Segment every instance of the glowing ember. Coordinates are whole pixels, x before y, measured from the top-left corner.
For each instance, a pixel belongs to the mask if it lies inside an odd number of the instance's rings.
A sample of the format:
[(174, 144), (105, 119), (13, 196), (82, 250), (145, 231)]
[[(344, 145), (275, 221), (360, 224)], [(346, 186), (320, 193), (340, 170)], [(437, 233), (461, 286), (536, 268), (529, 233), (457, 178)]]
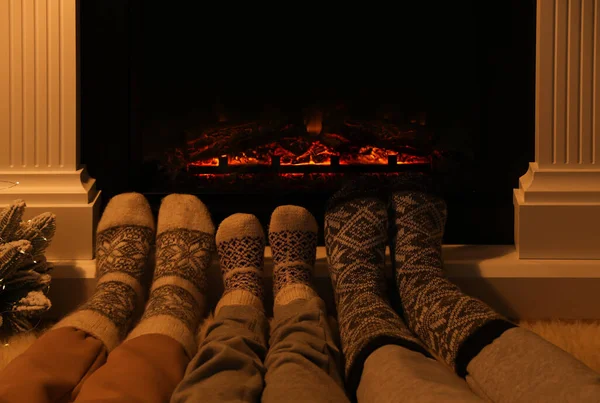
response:
[(402, 127), (383, 121), (365, 121), (347, 120), (327, 122), (323, 120), (323, 113), (319, 111), (312, 111), (302, 124), (294, 124), (285, 119), (280, 120), (242, 123), (222, 123), (214, 127), (205, 128), (200, 133), (188, 133), (187, 150), (183, 151), (187, 165), (199, 167), (229, 165), (233, 166), (248, 165), (300, 166), (357, 165), (375, 165), (428, 163), (430, 159), (429, 135), (421, 125), (410, 125)]

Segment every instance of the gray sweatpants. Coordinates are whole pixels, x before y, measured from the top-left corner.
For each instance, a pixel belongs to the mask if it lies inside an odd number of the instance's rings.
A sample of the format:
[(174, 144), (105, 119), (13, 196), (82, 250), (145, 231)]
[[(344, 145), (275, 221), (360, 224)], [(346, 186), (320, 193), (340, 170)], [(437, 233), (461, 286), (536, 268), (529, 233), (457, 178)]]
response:
[(308, 300), (298, 300), (284, 306), (275, 306), (268, 353), (267, 344), (268, 323), (264, 314), (254, 308), (240, 305), (223, 307), (209, 326), (198, 352), (189, 365), (183, 380), (176, 389), (172, 397), (171, 402), (256, 402), (260, 400), (267, 402), (348, 402), (343, 387), (339, 365), (341, 357), (328, 323), (323, 301), (319, 297)]
[[(468, 365), (467, 384), (439, 362), (399, 346), (388, 345), (378, 349), (367, 358), (357, 393), (358, 401), (383, 403), (402, 402), (474, 402), (489, 401), (498, 403), (511, 402), (532, 403), (536, 402), (555, 403), (569, 402), (578, 403), (600, 402), (600, 375), (564, 351), (532, 332), (522, 328), (514, 328), (507, 331), (480, 352)], [(479, 396), (475, 396), (470, 389)]]

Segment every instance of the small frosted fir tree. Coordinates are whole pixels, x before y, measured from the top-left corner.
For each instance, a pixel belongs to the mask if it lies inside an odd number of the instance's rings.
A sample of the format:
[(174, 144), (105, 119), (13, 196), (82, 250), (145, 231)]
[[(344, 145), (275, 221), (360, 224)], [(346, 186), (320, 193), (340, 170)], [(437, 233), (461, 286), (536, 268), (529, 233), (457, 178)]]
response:
[(8, 207), (0, 210), (0, 333), (9, 334), (31, 330), (38, 322), (41, 315), (52, 306), (47, 296), (49, 290), (51, 278), (50, 273), (51, 267), (44, 254), (55, 232), (55, 215), (51, 213), (43, 213), (27, 221), (23, 221), (23, 215), (26, 205), (24, 201), (18, 200)]

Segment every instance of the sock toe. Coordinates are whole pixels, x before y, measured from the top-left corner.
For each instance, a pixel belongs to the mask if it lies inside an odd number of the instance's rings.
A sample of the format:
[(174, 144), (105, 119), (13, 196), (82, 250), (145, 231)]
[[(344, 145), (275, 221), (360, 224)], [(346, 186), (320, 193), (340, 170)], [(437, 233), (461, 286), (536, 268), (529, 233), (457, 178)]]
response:
[(264, 232), (262, 226), (257, 218), (253, 215), (249, 214), (238, 213), (230, 216), (221, 222), (216, 234), (216, 242), (219, 243), (228, 241), (232, 239), (243, 237), (260, 238), (264, 238)]
[(149, 203), (144, 196), (138, 193), (124, 193), (113, 197), (107, 205), (103, 213), (100, 221), (98, 225), (97, 232), (101, 232), (107, 229), (118, 226), (140, 226), (149, 228), (153, 230), (155, 229), (153, 217)]
[(309, 211), (302, 207), (291, 205), (277, 207), (272, 214), (268, 232), (293, 231), (300, 230), (298, 231), (317, 232), (318, 230), (318, 225), (313, 215)]
[(157, 233), (160, 234), (171, 230), (180, 229), (186, 229), (198, 231), (213, 235), (215, 232), (215, 228), (208, 210), (206, 206), (195, 196), (186, 194), (172, 194), (167, 196), (162, 200), (158, 218)]

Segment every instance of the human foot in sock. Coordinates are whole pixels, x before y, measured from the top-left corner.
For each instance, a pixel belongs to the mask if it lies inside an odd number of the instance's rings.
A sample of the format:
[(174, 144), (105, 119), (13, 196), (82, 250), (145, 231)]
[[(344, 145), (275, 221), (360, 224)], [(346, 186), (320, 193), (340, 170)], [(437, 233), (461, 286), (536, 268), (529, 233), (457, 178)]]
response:
[(147, 334), (162, 334), (170, 337), (181, 343), (190, 358), (194, 356), (196, 349), (195, 335), (200, 321), (205, 311), (205, 299), (207, 288), (206, 271), (210, 262), (211, 253), (214, 248), (214, 237), (215, 229), (209, 213), (204, 204), (194, 196), (181, 194), (172, 194), (162, 200), (158, 218), (156, 246), (156, 265), (148, 302), (141, 320), (128, 337), (130, 339)]
[(466, 377), (466, 368), (471, 359), (475, 357), (481, 349), (514, 325), (507, 321), (482, 302), (461, 292), (459, 288), (445, 277), (442, 268), (442, 239), (446, 218), (446, 205), (442, 199), (429, 193), (420, 191), (399, 191), (391, 195), (397, 232), (394, 242), (395, 256), (396, 280), (406, 320), (410, 328), (428, 347), (435, 354), (453, 368), (459, 376)]
[(354, 192), (355, 198), (344, 197), (343, 191), (332, 199), (325, 216), (325, 240), (331, 277), (338, 314), (338, 318), (342, 348), (346, 361), (345, 370), (348, 387), (352, 393), (356, 390), (366, 358), (379, 347), (389, 344), (396, 344), (427, 355), (419, 340), (410, 332), (402, 320), (391, 307), (386, 294), (384, 272), (385, 251), (387, 240), (388, 219), (386, 204), (379, 199)]
[(136, 312), (142, 309), (145, 293), (142, 284), (151, 245), (154, 238), (154, 223), (149, 204), (141, 194), (127, 193), (113, 197), (108, 204), (98, 225), (96, 241), (96, 277), (98, 282), (94, 293), (90, 299), (73, 313), (58, 323), (55, 327), (74, 327), (89, 333), (103, 342), (109, 351), (121, 342), (129, 330)]
[(218, 229), (216, 236), (217, 247), (224, 284), (224, 292), (215, 310), (216, 315), (221, 307), (229, 305), (250, 305), (263, 311), (263, 269), (265, 242), (265, 237), (261, 224), (255, 216), (247, 214), (235, 214), (223, 220)]
[(269, 228), (269, 242), (272, 250), (274, 263), (273, 280), (273, 292), (275, 305), (285, 305), (297, 299), (309, 299), (317, 295), (312, 286), (312, 275), (316, 258), (317, 236), (318, 227), (315, 219), (306, 209), (296, 206), (282, 206), (275, 209), (271, 217)]

